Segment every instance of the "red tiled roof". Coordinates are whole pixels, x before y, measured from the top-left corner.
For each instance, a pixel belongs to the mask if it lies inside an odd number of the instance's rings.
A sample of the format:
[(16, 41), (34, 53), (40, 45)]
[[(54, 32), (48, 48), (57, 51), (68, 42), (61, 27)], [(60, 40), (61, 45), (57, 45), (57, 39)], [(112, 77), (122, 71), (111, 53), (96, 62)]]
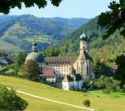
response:
[(51, 77), (55, 77), (57, 75), (52, 71), (54, 70), (48, 69), (44, 72), (45, 73), (40, 75), (40, 76)]
[(77, 60), (78, 56), (71, 56), (67, 57), (45, 57), (46, 64), (47, 63), (55, 63), (64, 64), (65, 63), (72, 64)]

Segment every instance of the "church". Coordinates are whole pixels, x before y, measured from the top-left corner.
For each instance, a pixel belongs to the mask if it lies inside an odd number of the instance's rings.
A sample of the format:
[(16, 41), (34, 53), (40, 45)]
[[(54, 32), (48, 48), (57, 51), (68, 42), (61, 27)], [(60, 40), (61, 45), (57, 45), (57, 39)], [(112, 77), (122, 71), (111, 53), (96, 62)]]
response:
[(70, 90), (72, 88), (76, 88), (80, 90), (82, 89), (83, 83), (84, 80), (88, 80), (93, 81), (95, 78), (95, 76), (93, 72), (93, 62), (92, 58), (88, 55), (89, 50), (87, 42), (87, 37), (83, 32), (80, 37), (80, 52), (78, 56), (74, 56), (58, 57), (44, 57), (38, 52), (37, 51), (37, 44), (35, 43), (32, 44), (32, 48), (33, 52), (32, 52), (26, 57), (26, 61), (29, 61), (27, 60), (31, 59), (37, 62), (41, 71), (40, 77), (42, 77), (46, 78), (46, 81), (52, 82), (56, 82), (59, 78), (63, 78), (62, 83), (62, 89), (66, 90)]

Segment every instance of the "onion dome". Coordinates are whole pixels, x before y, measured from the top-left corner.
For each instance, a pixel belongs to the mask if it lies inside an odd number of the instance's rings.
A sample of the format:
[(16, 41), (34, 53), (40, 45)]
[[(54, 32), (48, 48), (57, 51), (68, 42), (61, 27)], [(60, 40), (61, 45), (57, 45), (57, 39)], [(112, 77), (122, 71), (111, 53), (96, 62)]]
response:
[(87, 41), (87, 37), (84, 32), (80, 35), (80, 40), (84, 40)]
[(31, 60), (30, 59), (35, 61), (39, 63), (42, 62), (44, 62), (44, 57), (42, 56), (43, 55), (38, 52), (37, 51), (37, 43), (35, 42), (32, 43), (32, 48), (33, 52), (32, 52), (27, 56), (25, 61)]
[(44, 62), (44, 57), (42, 56), (43, 55), (37, 52), (32, 52), (26, 57), (26, 61), (30, 60), (30, 59), (35, 61), (39, 63), (42, 62)]

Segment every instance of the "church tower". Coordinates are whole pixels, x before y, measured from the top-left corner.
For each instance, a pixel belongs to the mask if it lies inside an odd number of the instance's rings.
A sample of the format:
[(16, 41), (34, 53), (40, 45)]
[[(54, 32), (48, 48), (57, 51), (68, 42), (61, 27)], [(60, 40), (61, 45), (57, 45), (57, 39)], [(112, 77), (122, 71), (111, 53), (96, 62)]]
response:
[(81, 75), (84, 81), (85, 80), (90, 80), (94, 77), (92, 77), (93, 73), (93, 65), (92, 67), (93, 62), (92, 59), (88, 54), (89, 51), (87, 41), (87, 36), (83, 33), (85, 32), (83, 32), (80, 37), (80, 53), (78, 59), (79, 68), (79, 72)]
[(87, 37), (84, 33), (84, 31), (80, 37), (80, 54), (82, 54), (84, 50), (88, 53), (88, 46), (87, 41)]

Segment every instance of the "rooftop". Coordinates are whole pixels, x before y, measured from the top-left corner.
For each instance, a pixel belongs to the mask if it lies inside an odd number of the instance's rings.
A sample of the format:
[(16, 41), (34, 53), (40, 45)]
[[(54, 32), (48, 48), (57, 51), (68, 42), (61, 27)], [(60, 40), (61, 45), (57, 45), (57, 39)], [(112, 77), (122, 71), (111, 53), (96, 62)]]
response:
[(49, 77), (55, 77), (56, 75), (53, 71), (52, 69), (48, 69), (44, 72), (45, 73), (40, 75), (40, 76)]
[(47, 63), (55, 63), (64, 64), (65, 63), (72, 64), (77, 60), (78, 56), (71, 56), (67, 57), (45, 57), (46, 64)]

